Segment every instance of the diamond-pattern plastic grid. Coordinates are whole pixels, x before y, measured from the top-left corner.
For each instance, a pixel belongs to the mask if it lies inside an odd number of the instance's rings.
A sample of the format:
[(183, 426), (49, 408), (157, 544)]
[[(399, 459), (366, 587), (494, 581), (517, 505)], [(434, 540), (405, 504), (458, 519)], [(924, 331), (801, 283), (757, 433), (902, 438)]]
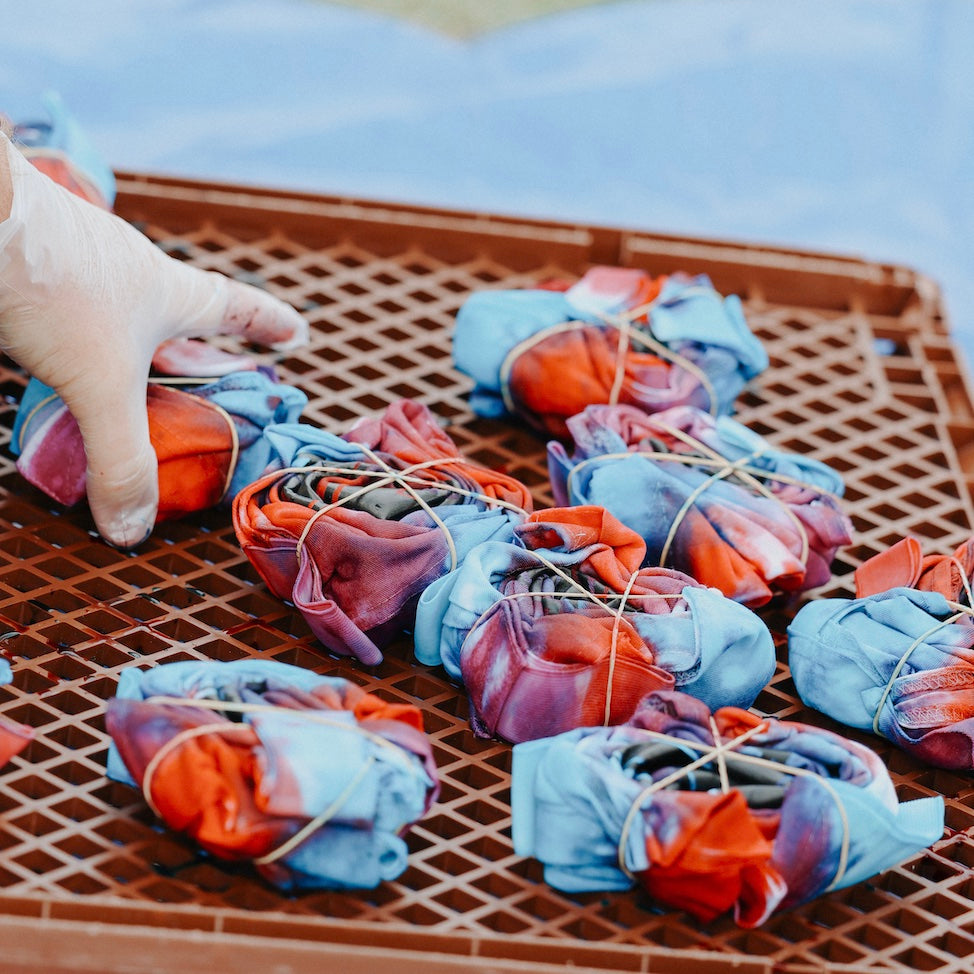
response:
[[(969, 970), (974, 949), (974, 780), (924, 766), (879, 740), (860, 734), (889, 764), (901, 799), (941, 793), (946, 800), (948, 832), (934, 848), (867, 882), (775, 917), (759, 931), (742, 931), (726, 918), (703, 929), (686, 915), (663, 911), (638, 894), (568, 896), (545, 886), (538, 863), (515, 857), (510, 842), (509, 746), (476, 739), (468, 727), (466, 699), (438, 671), (413, 665), (406, 642), (370, 671), (324, 654), (293, 607), (270, 596), (239, 550), (224, 509), (162, 525), (137, 553), (118, 552), (98, 541), (85, 510), (64, 511), (21, 481), (6, 450), (0, 460), (0, 648), (14, 667), (14, 684), (0, 689), (0, 713), (38, 728), (35, 742), (0, 772), (0, 912), (169, 926), (370, 944), (385, 934), (404, 951), (421, 934), (425, 949), (577, 964), (617, 970), (648, 970), (704, 952), (713, 962), (780, 970)], [(155, 822), (138, 792), (106, 780), (103, 708), (122, 668), (193, 658), (238, 659), (251, 655), (350, 677), (387, 698), (421, 705), (443, 782), (441, 799), (410, 835), (410, 866), (401, 878), (370, 892), (281, 895), (244, 868), (215, 861)], [(523, 286), (551, 276), (574, 277), (613, 243), (615, 256), (656, 270), (667, 241), (514, 222), (484, 233), (481, 218), (400, 209), (380, 234), (366, 203), (352, 217), (338, 200), (305, 223), (288, 224), (295, 200), (262, 195), (210, 206), (214, 194), (187, 184), (148, 186), (123, 181), (120, 204), (163, 249), (184, 260), (261, 284), (307, 313), (312, 342), (277, 363), (282, 375), (310, 395), (306, 421), (335, 430), (405, 395), (429, 404), (467, 455), (526, 480), (540, 504), (550, 503), (542, 442), (529, 431), (472, 416), (465, 398), (470, 382), (451, 367), (449, 338), (454, 314), (466, 295), (477, 288)], [(674, 266), (711, 271), (718, 285), (741, 294), (751, 326), (767, 346), (773, 366), (741, 400), (739, 418), (777, 443), (830, 463), (843, 473), (857, 538), (836, 560), (834, 581), (817, 594), (848, 595), (854, 566), (908, 532), (941, 551), (960, 543), (971, 530), (970, 467), (962, 449), (972, 420), (964, 378), (935, 309), (899, 268), (893, 285), (862, 294), (860, 265), (849, 263), (848, 294), (815, 287), (813, 259), (764, 252), (756, 272), (751, 251), (720, 244), (694, 248), (685, 242), (668, 258)], [(780, 646), (777, 672), (755, 707), (768, 714), (832, 726), (827, 719), (804, 708), (789, 677), (783, 632), (797, 605), (780, 600), (762, 612)], [(1, 372), (4, 444), (24, 377), (8, 362)], [(783, 285), (761, 271), (787, 269)]]

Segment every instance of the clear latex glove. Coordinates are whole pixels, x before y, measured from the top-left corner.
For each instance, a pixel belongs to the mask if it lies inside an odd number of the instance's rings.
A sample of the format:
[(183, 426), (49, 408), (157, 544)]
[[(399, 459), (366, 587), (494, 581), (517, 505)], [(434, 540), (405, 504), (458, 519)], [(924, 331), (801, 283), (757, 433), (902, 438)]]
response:
[(154, 525), (158, 500), (156, 457), (150, 445), (146, 409), (146, 384), (152, 357), (160, 343), (177, 337), (228, 334), (283, 350), (306, 342), (308, 325), (296, 310), (256, 288), (171, 259), (125, 221), (78, 198), (33, 168), (0, 132), (0, 346), (25, 369), (58, 392), (79, 424), (87, 453), (87, 494), (94, 521), (105, 539), (120, 547), (132, 547), (145, 539)]

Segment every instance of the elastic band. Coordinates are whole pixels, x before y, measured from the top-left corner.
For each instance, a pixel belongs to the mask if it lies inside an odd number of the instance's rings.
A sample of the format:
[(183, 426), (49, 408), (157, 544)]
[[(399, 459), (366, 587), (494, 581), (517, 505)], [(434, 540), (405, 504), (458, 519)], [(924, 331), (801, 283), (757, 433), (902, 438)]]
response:
[(873, 734), (884, 736), (880, 730), (880, 720), (883, 709), (892, 691), (893, 686), (900, 673), (914, 651), (930, 637), (943, 628), (954, 623), (965, 616), (974, 613), (974, 608), (960, 605), (949, 600), (945, 600), (950, 607), (957, 609), (955, 614), (942, 620), (914, 640), (900, 658), (893, 670), (884, 688), (878, 704), (873, 716), (872, 725)]
[[(634, 321), (648, 313), (656, 302), (652, 301), (620, 315), (598, 314), (601, 323), (617, 330), (619, 334), (613, 380), (608, 399), (609, 404), (617, 405), (625, 375), (625, 358), (630, 346), (632, 336), (636, 336), (661, 359), (681, 368), (695, 377), (708, 396), (708, 412), (715, 418), (719, 411), (719, 398), (706, 372), (685, 356), (672, 350), (653, 336), (650, 330), (634, 326)], [(498, 372), (499, 390), (507, 412), (514, 414), (518, 411), (510, 387), (510, 377), (516, 360), (531, 348), (556, 335), (599, 326), (595, 323), (579, 319), (572, 319), (540, 330), (514, 345), (505, 355)]]
[(227, 423), (231, 438), (231, 455), (225, 479), (224, 489), (221, 493), (221, 502), (226, 499), (229, 492), (239, 457), (240, 448), (238, 431), (235, 423), (230, 413), (211, 400), (199, 399), (219, 413)]
[[(457, 567), (458, 559), (456, 544), (446, 524), (433, 509), (412, 487), (416, 484), (477, 499), (527, 516), (527, 512), (511, 503), (449, 484), (436, 481), (425, 481), (409, 476), (415, 471), (455, 463), (469, 463), (461, 457), (432, 459), (411, 465), (402, 471), (396, 471), (371, 450), (362, 444), (355, 444), (383, 471), (353, 471), (356, 477), (379, 477), (374, 483), (365, 485), (352, 493), (318, 509), (305, 524), (296, 544), (296, 556), (300, 562), (304, 544), (314, 523), (334, 509), (341, 507), (377, 489), (390, 485), (400, 486), (409, 494), (443, 532), (446, 539), (451, 561), (451, 573)], [(294, 473), (306, 474), (311, 472), (350, 473), (347, 467), (323, 465), (294, 467), (274, 472), (271, 478), (278, 480), (283, 475)]]
[(634, 572), (630, 577), (617, 609), (614, 614), (611, 638), (604, 715), (603, 726), (609, 726), (613, 686), (614, 671), (616, 662), (619, 630), (627, 600), (637, 576), (638, 572)]
[[(669, 594), (653, 592), (635, 593), (631, 591), (639, 574), (638, 570), (630, 575), (625, 590), (621, 593), (615, 592), (599, 594), (588, 590), (569, 574), (535, 550), (524, 551), (531, 555), (574, 588), (576, 592), (538, 592), (528, 591), (503, 594), (486, 608), (469, 627), (460, 645), (459, 654), (462, 655), (463, 648), (473, 632), (504, 602), (524, 598), (538, 599), (559, 598), (585, 599), (614, 616), (611, 639), (604, 714), (604, 727), (609, 725), (614, 672), (617, 650), (619, 628), (629, 600), (643, 598), (674, 599), (686, 599), (682, 593)], [(613, 608), (605, 603), (619, 599), (619, 607)]]
[(256, 865), (268, 865), (287, 855), (329, 822), (342, 807), (368, 773), (376, 760), (374, 755), (369, 755), (343, 790), (324, 811), (308, 822), (289, 839), (268, 853), (253, 860)]
[[(639, 728), (639, 733), (672, 743), (677, 746), (702, 752), (701, 757), (654, 782), (639, 793), (631, 804), (622, 826), (617, 851), (617, 861), (620, 871), (634, 881), (636, 877), (626, 865), (626, 850), (631, 829), (636, 816), (642, 811), (642, 804), (645, 798), (687, 776), (695, 769), (716, 760), (719, 769), (726, 753), (733, 751), (760, 732), (767, 730), (767, 722), (763, 721), (740, 735), (726, 742), (721, 739), (716, 723), (711, 715), (711, 728), (715, 744), (707, 746), (685, 738)], [(831, 883), (823, 892), (829, 892), (837, 887), (847, 870), (850, 850), (851, 832), (848, 814), (841, 799), (829, 779), (808, 769), (788, 765), (745, 753), (735, 753), (736, 760), (791, 775), (810, 777), (817, 780), (835, 801), (843, 829), (837, 868)], [(724, 792), (724, 777), (721, 782)]]
[(52, 402), (60, 398), (56, 392), (52, 392), (34, 405), (28, 412), (20, 425), (18, 432), (18, 438), (15, 447), (18, 452), (22, 452), (23, 448), (23, 439), (28, 425), (38, 411)]
[[(175, 697), (160, 695), (146, 698), (144, 702), (160, 705), (182, 706), (244, 714), (263, 713), (276, 713), (359, 734), (371, 742), (388, 750), (409, 774), (416, 775), (416, 769), (398, 745), (364, 728), (357, 722), (353, 724), (340, 721), (317, 712), (267, 704), (221, 701), (208, 698)], [(253, 860), (256, 865), (269, 864), (289, 854), (331, 820), (365, 778), (378, 759), (370, 753), (340, 794), (318, 815), (311, 819), (287, 840), (264, 855)], [(151, 787), (154, 776), (163, 760), (175, 749), (189, 740), (212, 733), (238, 732), (244, 730), (256, 735), (254, 727), (248, 723), (237, 723), (227, 720), (184, 729), (162, 744), (147, 764), (142, 778), (142, 792), (148, 806), (158, 818), (165, 819), (152, 797)]]

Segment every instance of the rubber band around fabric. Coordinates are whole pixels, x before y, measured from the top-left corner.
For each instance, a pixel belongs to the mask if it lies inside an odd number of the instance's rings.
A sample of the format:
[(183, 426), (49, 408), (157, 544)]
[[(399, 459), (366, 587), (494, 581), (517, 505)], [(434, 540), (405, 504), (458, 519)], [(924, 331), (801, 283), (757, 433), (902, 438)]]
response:
[[(708, 396), (708, 413), (716, 417), (719, 411), (719, 399), (715, 389), (706, 372), (686, 357), (670, 349), (654, 337), (651, 332), (634, 325), (635, 320), (649, 312), (655, 302), (650, 302), (623, 314), (613, 316), (600, 313), (599, 318), (604, 325), (614, 328), (619, 332), (613, 381), (607, 402), (611, 405), (617, 405), (625, 376), (626, 356), (630, 349), (632, 337), (636, 337), (660, 358), (683, 369), (696, 378)], [(541, 330), (517, 343), (506, 354), (499, 369), (498, 378), (502, 400), (508, 412), (515, 415), (518, 411), (510, 387), (510, 377), (516, 360), (531, 348), (556, 335), (594, 326), (592, 322), (573, 319)]]
[[(632, 573), (623, 592), (606, 593), (602, 595), (589, 591), (568, 573), (534, 550), (526, 550), (547, 568), (569, 583), (579, 593), (565, 592), (518, 592), (504, 594), (485, 609), (469, 627), (460, 647), (460, 652), (475, 629), (504, 602), (524, 598), (585, 598), (614, 617), (610, 647), (603, 726), (609, 726), (615, 664), (617, 653), (619, 627), (629, 599), (646, 598), (669, 599), (685, 599), (683, 593), (632, 593), (632, 589), (639, 572)], [(612, 608), (604, 602), (619, 599), (618, 608)]]
[(892, 691), (894, 684), (911, 656), (928, 638), (967, 615), (974, 616), (974, 607), (962, 605), (949, 600), (945, 600), (950, 607), (956, 610), (954, 614), (942, 620), (912, 641), (895, 666), (884, 688), (873, 716), (872, 725), (873, 733), (879, 736), (883, 736), (880, 730), (880, 720), (883, 709)]
[[(265, 704), (228, 702), (206, 698), (160, 696), (147, 697), (145, 702), (166, 706), (180, 706), (244, 714), (255, 713), (277, 713), (360, 734), (375, 744), (386, 748), (395, 755), (409, 773), (415, 774), (415, 769), (397, 745), (357, 724), (352, 724), (328, 718), (318, 712)], [(303, 825), (297, 832), (279, 846), (253, 861), (258, 865), (267, 865), (287, 855), (331, 820), (363, 780), (377, 759), (370, 754), (343, 790), (323, 811)], [(254, 734), (254, 727), (248, 723), (238, 723), (227, 721), (186, 728), (164, 742), (145, 766), (141, 788), (146, 803), (158, 818), (164, 819), (151, 795), (152, 780), (162, 761), (186, 741), (212, 733), (237, 732), (244, 729)]]
[(788, 476), (748, 465), (749, 461), (761, 458), (767, 451), (767, 447), (754, 451), (735, 461), (730, 461), (695, 438), (676, 429), (654, 421), (652, 417), (646, 417), (652, 425), (686, 443), (703, 455), (690, 455), (671, 452), (640, 450), (602, 454), (585, 458), (573, 466), (566, 479), (566, 492), (570, 498), (572, 480), (578, 471), (589, 465), (602, 460), (641, 457), (693, 466), (712, 466), (717, 468), (709, 478), (693, 490), (672, 522), (660, 556), (660, 564), (664, 564), (680, 526), (703, 491), (712, 484), (729, 476), (737, 475), (750, 488), (766, 498), (777, 502), (795, 526), (801, 542), (801, 562), (806, 563), (810, 547), (807, 531), (793, 510), (762, 481), (769, 480), (801, 488), (838, 501), (838, 497), (831, 491)]
[(646, 798), (687, 776), (697, 768), (716, 761), (721, 782), (721, 791), (727, 794), (730, 790), (723, 756), (733, 750), (737, 760), (798, 777), (803, 776), (816, 779), (829, 794), (836, 804), (843, 829), (838, 864), (833, 879), (823, 892), (829, 892), (835, 889), (841, 881), (848, 867), (851, 837), (849, 817), (841, 798), (827, 778), (808, 769), (784, 764), (737, 751), (739, 747), (761, 732), (767, 730), (767, 722), (763, 721), (727, 742), (722, 739), (713, 716), (709, 719), (715, 744), (705, 745), (688, 739), (641, 728), (636, 729), (641, 733), (653, 738), (669, 742), (679, 747), (701, 752), (700, 757), (647, 786), (634, 799), (623, 822), (617, 847), (617, 863), (620, 871), (636, 882), (638, 877), (626, 865), (626, 851), (632, 826)]
[[(239, 436), (235, 422), (229, 413), (213, 401), (197, 397), (200, 403), (215, 410), (227, 423), (231, 439), (231, 453), (220, 501), (225, 500), (231, 486), (240, 451)], [(55, 391), (35, 404), (27, 414), (20, 428), (16, 447), (18, 451), (22, 451), (25, 432), (32, 418), (43, 408), (53, 402), (57, 401), (61, 398)], [(163, 384), (153, 380), (153, 384)]]
[[(434, 511), (430, 505), (411, 488), (416, 484), (468, 497), (527, 516), (527, 512), (515, 505), (497, 498), (436, 481), (424, 481), (412, 478), (411, 474), (415, 471), (456, 463), (470, 463), (462, 457), (434, 459), (411, 465), (402, 471), (396, 471), (368, 448), (361, 444), (355, 444), (384, 472), (354, 471), (356, 477), (375, 476), (380, 478), (375, 483), (366, 485), (350, 494), (315, 511), (304, 527), (296, 543), (296, 557), (300, 560), (304, 545), (314, 523), (334, 509), (341, 507), (372, 491), (391, 484), (399, 485), (410, 494), (443, 532), (450, 552), (451, 564), (449, 571), (454, 571), (458, 563), (455, 541), (445, 523)], [(349, 473), (348, 468), (335, 465), (314, 465), (305, 467), (292, 467), (273, 472), (275, 479), (287, 474), (316, 472), (333, 473)]]

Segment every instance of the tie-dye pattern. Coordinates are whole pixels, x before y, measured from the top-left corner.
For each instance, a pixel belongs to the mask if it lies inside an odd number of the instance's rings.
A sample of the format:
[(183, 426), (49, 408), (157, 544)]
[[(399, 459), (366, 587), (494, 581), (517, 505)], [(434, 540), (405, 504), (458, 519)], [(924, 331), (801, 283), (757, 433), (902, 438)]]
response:
[[(567, 892), (627, 889), (639, 882), (659, 904), (688, 911), (705, 923), (730, 910), (741, 927), (758, 927), (775, 911), (794, 906), (826, 891), (855, 884), (897, 863), (942, 837), (945, 807), (940, 796), (898, 804), (890, 777), (875, 752), (833, 733), (804, 724), (760, 718), (738, 708), (723, 708), (712, 715), (705, 704), (685, 694), (666, 690), (648, 695), (627, 725), (583, 729), (514, 746), (512, 793), (514, 851), (541, 860), (547, 883)], [(724, 747), (718, 760), (712, 751), (716, 734)], [(709, 751), (712, 759), (688, 768)]]
[(802, 607), (788, 628), (790, 668), (797, 692), (805, 703), (849, 726), (874, 731), (933, 766), (974, 771), (974, 620), (966, 607), (948, 601), (939, 593), (896, 587), (884, 593), (853, 600), (834, 599), (814, 601)]
[(429, 809), (439, 789), (430, 743), (422, 729), (422, 713), (414, 706), (387, 703), (340, 678), (319, 676), (308, 670), (272, 661), (246, 660), (226, 663), (189, 661), (162, 665), (148, 671), (123, 669), (116, 697), (108, 701), (106, 720), (112, 739), (108, 760), (109, 777), (141, 787), (150, 805), (171, 828), (189, 835), (211, 854), (229, 860), (251, 860), (264, 878), (282, 888), (369, 888), (399, 875), (408, 864), (404, 832)]
[[(514, 529), (514, 543), (486, 543), (470, 553), (458, 570), (433, 582), (420, 597), (415, 628), (416, 659), (429, 666), (442, 663), (450, 676), (463, 682), (470, 700), (472, 726), (478, 735), (517, 742), (550, 736), (576, 727), (625, 722), (648, 691), (678, 687), (706, 701), (709, 706), (749, 706), (773, 673), (776, 659), (769, 630), (754, 613), (675, 570), (640, 567), (646, 549), (640, 537), (600, 507), (578, 507), (538, 511)], [(620, 593), (627, 593), (625, 607), (620, 614)]]
[(693, 407), (678, 407), (652, 416), (630, 406), (591, 406), (567, 422), (575, 444), (571, 456), (560, 442), (548, 443), (548, 463), (556, 504), (599, 504), (641, 535), (647, 546), (646, 564), (673, 567), (749, 606), (765, 604), (775, 592), (804, 590), (826, 583), (836, 548), (851, 542), (851, 523), (838, 503), (844, 488), (840, 476), (822, 463), (777, 449), (743, 425), (725, 416), (716, 419)]
[(294, 602), (322, 643), (336, 654), (353, 655), (369, 666), (382, 661), (382, 648), (413, 625), (418, 597), (431, 582), (460, 565), (472, 550), (488, 540), (508, 541), (532, 505), (530, 495), (519, 481), (465, 460), (425, 407), (408, 401), (391, 405), (381, 417), (358, 424), (341, 437), (295, 423), (267, 430), (280, 462), (289, 466), (265, 476), (238, 493), (233, 506), (233, 522), (241, 546), (274, 595)]
[[(748, 328), (737, 296), (720, 297), (706, 276), (673, 275), (655, 279), (634, 268), (593, 267), (574, 285), (557, 284), (535, 289), (480, 291), (470, 296), (458, 311), (453, 345), (455, 366), (475, 380), (470, 402), (476, 413), (486, 416), (517, 415), (544, 432), (564, 437), (566, 419), (593, 403), (623, 402), (654, 412), (679, 404), (693, 404), (717, 414), (727, 413), (746, 382), (768, 366), (766, 352)], [(631, 331), (619, 333), (621, 318), (632, 319)]]

